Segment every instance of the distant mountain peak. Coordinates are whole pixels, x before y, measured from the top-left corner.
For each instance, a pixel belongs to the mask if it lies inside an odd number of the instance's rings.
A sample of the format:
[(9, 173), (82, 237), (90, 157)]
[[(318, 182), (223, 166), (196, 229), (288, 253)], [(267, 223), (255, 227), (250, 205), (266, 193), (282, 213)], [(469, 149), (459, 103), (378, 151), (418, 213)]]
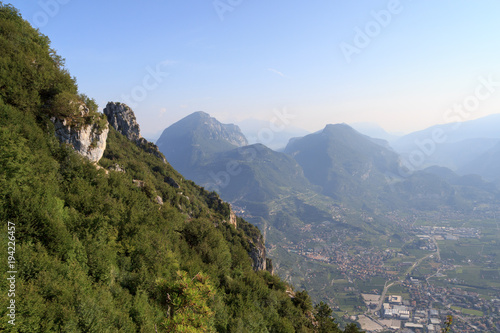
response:
[(352, 127), (345, 123), (340, 123), (336, 124), (327, 124), (323, 130), (323, 132), (342, 130), (345, 131), (351, 131), (356, 132)]
[(185, 176), (189, 178), (189, 173), (190, 167), (194, 164), (204, 160), (208, 156), (214, 153), (228, 151), (240, 147), (245, 146), (249, 143), (238, 126), (233, 124), (223, 124), (207, 113), (202, 111), (197, 111), (187, 116), (165, 129), (156, 143), (160, 150), (171, 164)]
[(196, 111), (186, 117), (191, 117), (208, 118), (212, 118), (209, 114), (203, 111)]
[(347, 124), (329, 124), (320, 132), (314, 133), (291, 141), (284, 151), (293, 157), (301, 165), (307, 178), (312, 183), (323, 187), (323, 194), (337, 198), (358, 197), (365, 187), (378, 188), (386, 184), (385, 173), (396, 173), (399, 162), (397, 154), (374, 142), (371, 138), (360, 133)]

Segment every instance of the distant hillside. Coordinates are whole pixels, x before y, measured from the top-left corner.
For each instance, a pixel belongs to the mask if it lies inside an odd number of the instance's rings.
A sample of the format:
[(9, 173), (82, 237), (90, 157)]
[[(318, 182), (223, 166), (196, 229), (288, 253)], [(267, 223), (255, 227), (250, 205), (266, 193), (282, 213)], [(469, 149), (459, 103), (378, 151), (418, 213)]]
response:
[(500, 114), (496, 114), (466, 122), (445, 124), (433, 126), (424, 130), (411, 133), (402, 137), (398, 140), (392, 143), (392, 147), (407, 160), (412, 158), (412, 165), (414, 169), (422, 169), (434, 165), (443, 166), (462, 173), (460, 170), (467, 165), (494, 146), (500, 139), (500, 133), (497, 128), (500, 128)]
[[(315, 193), (328, 196), (351, 207), (388, 210), (412, 208), (430, 210), (446, 207), (453, 209), (470, 209), (474, 200), (492, 200), (494, 190), (484, 185), (480, 178), (476, 183), (471, 182), (465, 187), (448, 179), (442, 179), (440, 175), (427, 172), (408, 173), (401, 163), (400, 157), (382, 140), (371, 138), (361, 134), (345, 124), (328, 125), (322, 131), (291, 140), (285, 150), (285, 154), (272, 151), (263, 145), (242, 146), (235, 148), (244, 140), (234, 140), (228, 135), (221, 135), (222, 124), (205, 113), (196, 113), (183, 119), (165, 130), (161, 149), (164, 154), (177, 151), (170, 160), (173, 165), (183, 165), (178, 161), (185, 161), (184, 174), (209, 189), (217, 191), (225, 199), (238, 206), (246, 207), (255, 203), (269, 204), (282, 197), (294, 198), (299, 193)], [(251, 211), (252, 215), (268, 220), (267, 210), (258, 205), (256, 211)], [(287, 208), (294, 210), (299, 202), (295, 202)], [(239, 132), (232, 132), (238, 138), (242, 137)], [(195, 146), (184, 143), (198, 142)]]
[(184, 175), (209, 189), (217, 190), (226, 200), (232, 201), (240, 199), (262, 201), (277, 197), (285, 192), (285, 188), (293, 188), (298, 191), (312, 187), (304, 176), (301, 168), (294, 159), (285, 154), (276, 152), (261, 144), (247, 145), (246, 139), (236, 125), (224, 125), (205, 113), (197, 112), (186, 117), (164, 130), (162, 136), (158, 141), (159, 148), (166, 156), (170, 163), (181, 171)]
[(302, 191), (313, 188), (305, 177), (301, 168), (294, 159), (285, 154), (276, 152), (261, 144), (257, 144), (216, 154), (196, 169), (197, 181), (204, 186), (216, 189), (226, 200), (233, 201), (240, 199), (255, 201), (265, 201), (276, 198), (286, 193), (291, 189), (295, 191)]
[(421, 210), (432, 210), (445, 208), (458, 210), (471, 209), (475, 201), (493, 202), (498, 194), (495, 188), (486, 184), (482, 179), (468, 179), (467, 183), (460, 182), (457, 174), (455, 178), (434, 172), (421, 172), (407, 173), (400, 163), (400, 157), (391, 149), (387, 148), (368, 137), (359, 133), (347, 125), (327, 125), (324, 130), (292, 141), (287, 147), (285, 152), (293, 156), (302, 167), (305, 175), (311, 183), (321, 186), (322, 193), (353, 207), (370, 207), (385, 210), (402, 210), (411, 208)]
[(458, 171), (461, 174), (476, 174), (482, 176), (484, 179), (500, 184), (500, 141), (497, 144), (476, 158), (461, 166)]

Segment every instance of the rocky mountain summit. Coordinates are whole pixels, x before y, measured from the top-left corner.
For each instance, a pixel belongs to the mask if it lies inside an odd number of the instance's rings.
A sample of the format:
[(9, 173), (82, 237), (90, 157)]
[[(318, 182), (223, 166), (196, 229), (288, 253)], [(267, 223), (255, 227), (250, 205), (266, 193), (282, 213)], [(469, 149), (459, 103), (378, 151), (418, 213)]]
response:
[(234, 124), (224, 124), (218, 121), (215, 117), (211, 117), (208, 113), (200, 111), (192, 113), (192, 114), (171, 126), (173, 130), (176, 127), (181, 127), (181, 125), (187, 126), (192, 125), (191, 131), (203, 130), (203, 134), (206, 134), (206, 139), (210, 140), (226, 142), (236, 147), (239, 147), (248, 145), (247, 139), (243, 134), (238, 126)]
[(223, 152), (248, 145), (248, 142), (238, 126), (233, 124), (223, 124), (205, 112), (198, 111), (182, 119), (165, 129), (160, 137), (156, 142), (161, 152), (165, 155), (172, 166), (188, 179), (193, 179), (192, 169), (194, 165), (198, 165), (203, 163), (215, 153)]
[(130, 107), (125, 104), (118, 102), (108, 102), (107, 106), (105, 107), (103, 111), (107, 118), (109, 123), (113, 128), (133, 142), (138, 146), (147, 152), (163, 160), (164, 163), (168, 163), (165, 158), (156, 145), (143, 138), (140, 133), (140, 128), (133, 111)]

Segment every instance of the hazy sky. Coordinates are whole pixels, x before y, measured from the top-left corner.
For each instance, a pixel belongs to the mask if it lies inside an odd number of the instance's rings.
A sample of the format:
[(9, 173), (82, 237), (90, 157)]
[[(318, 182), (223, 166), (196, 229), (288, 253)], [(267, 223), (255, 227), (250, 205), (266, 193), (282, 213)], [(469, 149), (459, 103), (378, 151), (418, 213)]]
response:
[(67, 68), (76, 77), (81, 91), (94, 98), (103, 108), (108, 101), (123, 101), (133, 106), (145, 137), (157, 132), (194, 111), (204, 110), (224, 122), (235, 122), (250, 118), (272, 120), (278, 110), (293, 115), (289, 124), (313, 131), (321, 129), (326, 123), (376, 122), (389, 131), (409, 131), (448, 121), (472, 119), (500, 111), (500, 0), (473, 1), (467, 0), (418, 1), (338, 0), (166, 0), (160, 1), (104, 0), (48, 0), (32, 1), (9, 1), (22, 12), (22, 16), (51, 38), (53, 47), (66, 61)]

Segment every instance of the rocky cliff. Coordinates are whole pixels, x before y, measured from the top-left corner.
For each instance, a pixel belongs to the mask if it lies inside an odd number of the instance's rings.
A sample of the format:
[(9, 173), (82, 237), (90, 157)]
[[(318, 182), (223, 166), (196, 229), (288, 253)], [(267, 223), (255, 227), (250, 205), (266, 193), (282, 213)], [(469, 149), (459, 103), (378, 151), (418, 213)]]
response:
[(168, 163), (165, 158), (156, 145), (143, 138), (140, 133), (140, 128), (133, 111), (130, 107), (125, 104), (118, 102), (109, 102), (104, 110), (104, 114), (107, 116), (109, 124), (116, 130), (145, 151), (163, 160), (164, 163)]
[(92, 120), (89, 115), (90, 111), (83, 103), (80, 107), (80, 116), (79, 120), (84, 120), (84, 123), (78, 122), (71, 118), (66, 118), (52, 117), (51, 120), (54, 124), (55, 128), (55, 135), (61, 142), (69, 144), (81, 155), (96, 163), (100, 160), (103, 155), (106, 148), (106, 142), (109, 129), (108, 124), (104, 124)]
[(104, 114), (107, 116), (109, 124), (119, 132), (130, 140), (134, 142), (138, 141), (141, 137), (139, 125), (137, 122), (135, 115), (131, 108), (126, 105), (119, 102), (109, 102), (104, 110)]
[(253, 266), (254, 270), (258, 271), (267, 269), (266, 251), (265, 246), (263, 240), (257, 240), (259, 241), (254, 241), (251, 243), (253, 246), (249, 254), (252, 259), (253, 263)]

